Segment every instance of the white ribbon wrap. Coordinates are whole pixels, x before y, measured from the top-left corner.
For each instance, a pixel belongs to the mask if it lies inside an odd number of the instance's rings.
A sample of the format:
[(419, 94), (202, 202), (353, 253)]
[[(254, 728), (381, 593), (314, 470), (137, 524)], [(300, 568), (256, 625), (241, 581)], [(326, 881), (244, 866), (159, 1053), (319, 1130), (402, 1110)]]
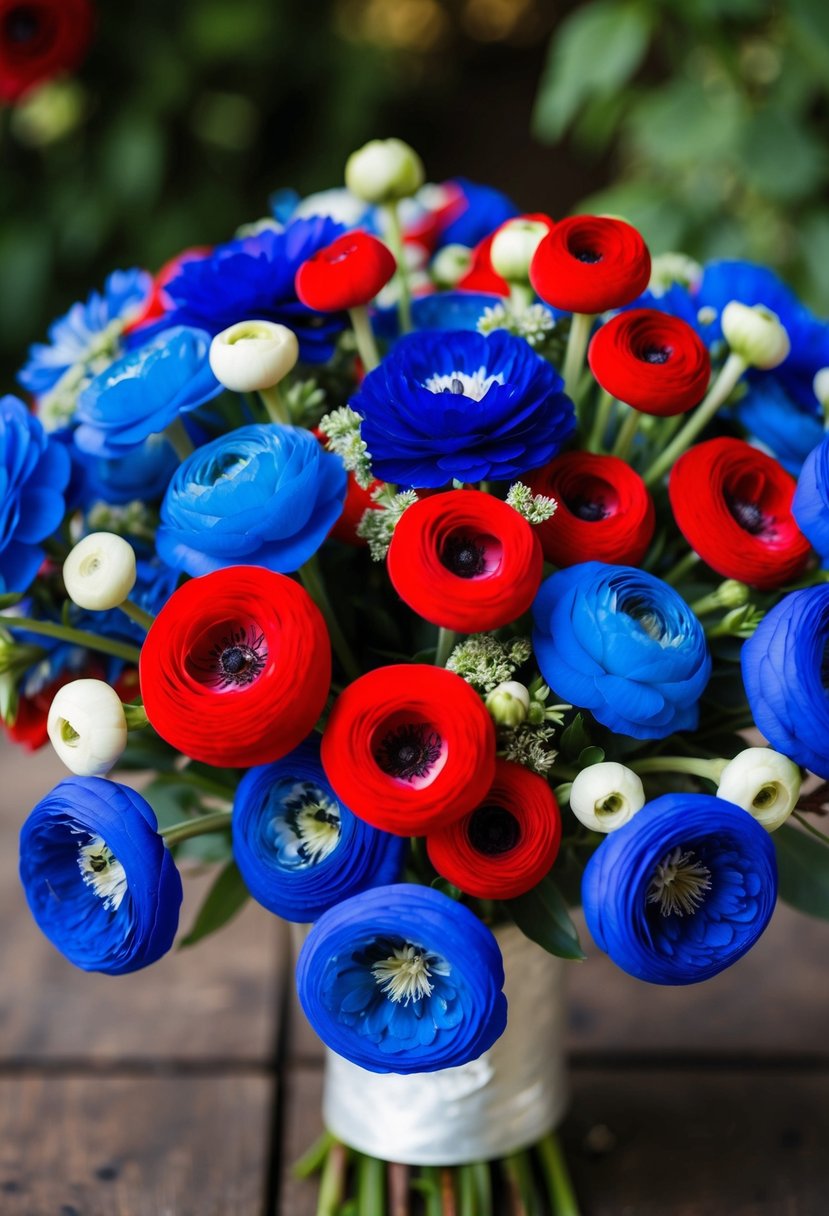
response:
[(436, 1072), (410, 1075), (374, 1074), (327, 1050), (323, 1107), (324, 1122), (333, 1135), (361, 1153), (411, 1165), (451, 1165), (503, 1156), (537, 1141), (561, 1121), (567, 1101), (563, 1048), (565, 1017), (563, 963), (526, 938), (514, 925), (495, 930), (504, 959), (509, 1016), (506, 1032), (486, 1054), (468, 1064)]

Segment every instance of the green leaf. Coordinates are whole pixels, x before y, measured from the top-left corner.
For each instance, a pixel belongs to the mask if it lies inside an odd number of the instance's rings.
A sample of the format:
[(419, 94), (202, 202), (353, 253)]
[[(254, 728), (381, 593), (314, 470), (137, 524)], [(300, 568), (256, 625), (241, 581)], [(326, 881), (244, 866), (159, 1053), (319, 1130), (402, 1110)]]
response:
[(6, 594), (0, 595), (0, 610), (6, 609), (12, 607), (21, 602), (24, 597), (22, 594), (14, 593), (8, 593)]
[(823, 141), (805, 127), (802, 121), (775, 105), (768, 105), (754, 114), (743, 130), (741, 145), (738, 152), (743, 180), (767, 199), (789, 202), (808, 196), (816, 190), (825, 179), (827, 170), (827, 156)]
[(505, 906), (517, 926), (529, 938), (555, 956), (572, 960), (582, 960), (586, 957), (581, 948), (577, 932), (569, 914), (568, 907), (556, 884), (548, 877), (526, 894), (505, 902)]
[(829, 846), (822, 844), (818, 839), (788, 825), (784, 825), (774, 833), (773, 840), (776, 847), (778, 865), (779, 893), (782, 900), (802, 912), (815, 917), (829, 920)]
[(564, 757), (573, 759), (579, 756), (585, 749), (591, 745), (591, 740), (586, 727), (583, 713), (577, 713), (571, 722), (562, 733), (559, 743), (560, 750)]
[(580, 769), (603, 762), (606, 754), (603, 748), (595, 745), (591, 745), (583, 749), (579, 755), (576, 762), (579, 769)]
[(230, 861), (220, 872), (207, 894), (198, 912), (193, 926), (187, 935), (180, 943), (180, 948), (188, 947), (227, 924), (242, 908), (250, 896), (234, 860)]
[(439, 876), (431, 881), (431, 887), (439, 891), (443, 894), (452, 899), (459, 902), (463, 897), (463, 891), (443, 877)]
[(631, 78), (643, 60), (651, 35), (651, 17), (647, 9), (639, 3), (620, 3), (616, 0), (598, 0), (578, 7), (567, 17), (553, 37), (532, 120), (534, 132), (542, 140), (553, 142), (559, 139), (584, 105), (592, 99), (610, 97)]

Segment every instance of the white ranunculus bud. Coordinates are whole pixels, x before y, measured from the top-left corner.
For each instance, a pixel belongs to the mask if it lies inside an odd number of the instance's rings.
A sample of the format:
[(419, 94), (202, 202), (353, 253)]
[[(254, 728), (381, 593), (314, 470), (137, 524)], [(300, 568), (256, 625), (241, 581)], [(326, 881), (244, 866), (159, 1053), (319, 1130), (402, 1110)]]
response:
[(86, 536), (74, 546), (64, 562), (63, 577), (68, 596), (77, 606), (94, 611), (102, 611), (118, 607), (128, 598), (136, 580), (136, 564), (134, 551), (129, 543), (117, 534), (106, 532), (95, 532)]
[(788, 334), (776, 314), (762, 305), (749, 306), (737, 301), (731, 301), (723, 308), (721, 323), (724, 336), (732, 351), (743, 359), (747, 365), (769, 371), (778, 366), (787, 358), (791, 348)]
[(402, 140), (392, 138), (384, 140), (372, 140), (351, 154), (345, 166), (345, 183), (350, 192), (358, 198), (372, 204), (390, 203), (414, 195), (423, 183), (425, 177), (422, 162), (416, 152)]
[(511, 728), (519, 726), (526, 720), (530, 705), (530, 695), (528, 689), (521, 683), (514, 681), (508, 681), (500, 684), (487, 695), (485, 704), (493, 720), (499, 725)]
[(829, 367), (823, 367), (815, 375), (813, 381), (813, 391), (823, 410), (825, 415), (829, 418)]
[(209, 353), (210, 366), (215, 376), (225, 387), (237, 392), (261, 392), (276, 385), (296, 366), (299, 354), (298, 341), (293, 331), (282, 325), (264, 320), (250, 320), (236, 323), (218, 334), (212, 340)]
[(58, 756), (73, 773), (82, 776), (103, 776), (111, 770), (123, 754), (127, 740), (127, 726), (124, 708), (115, 690), (103, 681), (92, 679), (79, 679), (64, 686), (57, 691), (50, 707), (47, 723), (48, 734)]
[(461, 244), (448, 244), (438, 251), (431, 263), (431, 273), (438, 286), (452, 288), (468, 272), (471, 262), (471, 248)]
[(549, 230), (548, 226), (539, 221), (518, 218), (506, 222), (497, 232), (491, 245), (490, 258), (493, 269), (507, 281), (523, 283), (529, 281), (529, 268), (538, 246)]
[(786, 821), (796, 806), (801, 786), (801, 773), (799, 767), (785, 755), (766, 747), (752, 747), (741, 752), (725, 766), (719, 781), (718, 796), (744, 808), (769, 832), (774, 831)]
[(702, 265), (684, 254), (675, 252), (667, 252), (652, 257), (651, 274), (648, 291), (657, 296), (661, 296), (675, 284), (690, 288), (698, 283), (702, 276)]
[(570, 793), (570, 805), (575, 815), (583, 825), (594, 831), (608, 833), (625, 825), (646, 804), (642, 782), (638, 775), (624, 765), (614, 762), (601, 762), (581, 770), (573, 781)]

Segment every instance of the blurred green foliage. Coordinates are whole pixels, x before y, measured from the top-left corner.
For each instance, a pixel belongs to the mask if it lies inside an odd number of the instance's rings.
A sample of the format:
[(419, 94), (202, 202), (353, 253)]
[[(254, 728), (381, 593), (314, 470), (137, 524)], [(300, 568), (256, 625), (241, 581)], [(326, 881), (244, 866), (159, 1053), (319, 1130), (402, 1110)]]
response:
[(747, 257), (777, 266), (820, 309), (829, 311), (829, 216), (824, 195), (829, 171), (829, 4), (823, 0), (592, 0), (575, 8), (555, 29), (535, 108), (534, 132), (544, 142), (557, 145), (566, 136), (582, 151), (600, 159), (611, 153), (613, 184), (582, 201), (579, 210), (618, 213), (642, 228), (655, 252), (679, 248), (701, 259), (720, 256)]

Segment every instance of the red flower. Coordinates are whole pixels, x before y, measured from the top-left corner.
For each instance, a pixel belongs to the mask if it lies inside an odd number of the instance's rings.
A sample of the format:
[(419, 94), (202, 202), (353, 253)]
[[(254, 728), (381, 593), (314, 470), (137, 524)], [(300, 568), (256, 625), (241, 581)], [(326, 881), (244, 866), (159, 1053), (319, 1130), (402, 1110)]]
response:
[(517, 220), (541, 222), (551, 230), (556, 226), (550, 217), (542, 213), (529, 213), (507, 220), (480, 242), (473, 250), (469, 268), (456, 285), (456, 289), (473, 292), (498, 294), (504, 296), (510, 296), (510, 284), (494, 270), (491, 260), (491, 248), (495, 238), (504, 226)]
[(104, 679), (104, 668), (92, 659), (82, 670), (66, 670), (59, 677), (43, 687), (31, 696), (20, 695), (15, 722), (5, 726), (9, 739), (30, 751), (38, 750), (45, 745), (48, 740), (47, 724), (49, 709), (58, 690), (78, 678)]
[[(376, 478), (366, 489), (359, 485), (353, 473), (349, 471), (347, 477), (347, 490), (342, 513), (329, 532), (329, 537), (343, 543), (357, 548), (366, 546), (368, 542), (357, 536), (356, 529), (366, 509), (378, 510), (382, 507), (372, 497), (372, 493), (384, 484)], [(324, 448), (328, 440), (324, 433), (317, 428), (313, 428), (312, 432)]]
[(634, 300), (649, 284), (651, 262), (649, 251), (638, 231), (623, 221), (606, 217), (576, 216), (557, 223), (538, 246), (530, 270), (531, 283), (542, 300), (561, 310), (592, 315), (624, 306)]
[(12, 103), (33, 86), (46, 81), (60, 73), (71, 71), (81, 62), (90, 41), (93, 24), (93, 10), (88, 0), (0, 0), (0, 99)]
[(600, 328), (591, 341), (588, 353), (590, 368), (601, 387), (618, 399), (638, 410), (652, 415), (671, 416), (686, 412), (698, 404), (704, 396), (710, 379), (710, 356), (706, 346), (690, 326), (680, 318), (651, 309), (635, 309), (615, 316)]
[(321, 760), (336, 794), (354, 813), (376, 827), (398, 835), (422, 835), (465, 814), (484, 798), (495, 773), (495, 730), (481, 697), (460, 677), (440, 667), (415, 664), (379, 668), (351, 683), (335, 702), (322, 741)]
[(616, 457), (572, 451), (557, 457), (545, 467), (527, 475), (527, 482), (534, 492), (554, 498), (559, 503), (555, 514), (537, 527), (545, 558), (556, 566), (565, 567), (591, 560), (624, 565), (639, 565), (650, 543), (655, 529), (655, 513), (653, 501), (641, 477), (624, 461)]
[(161, 737), (188, 756), (210, 764), (246, 767), (271, 762), (288, 753), (310, 733), (322, 712), (328, 692), (331, 672), (330, 644), (322, 616), (304, 589), (292, 579), (259, 567), (235, 565), (191, 580), (175, 591), (158, 614), (142, 647), (139, 670), (143, 703), (150, 722)]
[(426, 497), (408, 508), (397, 523), (388, 554), (388, 572), (395, 589), (405, 603), (426, 620), (445, 628), (467, 633), (497, 629), (517, 619), (529, 609), (541, 582), (543, 570), (542, 548), (532, 527), (516, 510), (490, 495), (477, 490), (453, 490)]
[(669, 482), (669, 496), (676, 522), (692, 549), (715, 571), (727, 578), (734, 578), (762, 590), (772, 590), (796, 578), (808, 561), (811, 546), (796, 526), (791, 507), (796, 481), (772, 458), (739, 439), (717, 438), (698, 444), (685, 453), (674, 465)]
[(557, 802), (547, 782), (520, 765), (497, 759), (494, 782), (481, 803), (459, 820), (427, 837), (427, 852), (436, 871), (466, 894), (483, 899), (511, 899), (529, 891), (549, 872), (557, 856), (562, 834), (561, 816)]
[(390, 280), (397, 268), (394, 256), (383, 242), (363, 231), (351, 231), (343, 235), (315, 254), (300, 266), (295, 278), (295, 288), (298, 298), (307, 308), (323, 312), (334, 312), (367, 305)]

